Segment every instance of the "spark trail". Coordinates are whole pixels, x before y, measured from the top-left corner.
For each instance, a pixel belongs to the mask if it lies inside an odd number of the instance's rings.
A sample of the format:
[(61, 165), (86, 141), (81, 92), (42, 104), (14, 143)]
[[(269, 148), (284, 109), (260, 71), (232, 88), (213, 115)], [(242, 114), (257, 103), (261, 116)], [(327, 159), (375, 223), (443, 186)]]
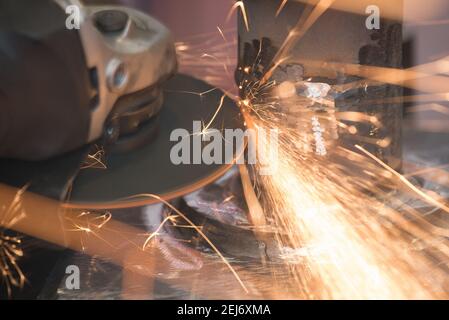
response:
[[(278, 230), (278, 243), (286, 263), (295, 282), (294, 289), (300, 299), (388, 299), (445, 298), (449, 296), (444, 284), (448, 275), (444, 267), (449, 259), (448, 230), (435, 225), (432, 220), (412, 207), (406, 197), (425, 203), (447, 215), (449, 211), (446, 205), (406, 179), (362, 147), (355, 145), (350, 149), (337, 140), (326, 138), (324, 143), (328, 148), (329, 154), (313, 152), (314, 132), (310, 130), (310, 121), (332, 121), (332, 112), (343, 134), (354, 135), (358, 132), (355, 127), (346, 125), (341, 120), (349, 116), (354, 123), (367, 121), (377, 128), (383, 127), (377, 118), (368, 117), (362, 113), (344, 114), (324, 106), (325, 112), (314, 112), (309, 109), (310, 102), (299, 98), (294, 94), (281, 100), (274, 90), (277, 84), (270, 79), (278, 66), (290, 60), (289, 51), (333, 3), (334, 1), (320, 0), (315, 7), (302, 15), (296, 25), (290, 32), (274, 58), (271, 67), (259, 81), (238, 84), (246, 89), (240, 102), (248, 125), (267, 129), (276, 128), (280, 133), (278, 149), (277, 171), (272, 175), (257, 175), (257, 181), (260, 191), (265, 214)], [(449, 91), (448, 82), (437, 73), (446, 71), (447, 63), (444, 59), (431, 64), (419, 66), (408, 70), (373, 68), (356, 65), (339, 65), (350, 73), (360, 75), (370, 82), (404, 84), (433, 94)], [(285, 124), (286, 114), (279, 110), (279, 103), (294, 106), (297, 111), (295, 131)], [(383, 149), (389, 145), (390, 138), (376, 139), (357, 136), (355, 140), (376, 144)], [(334, 68), (336, 63), (319, 61), (315, 63), (323, 68)], [(347, 89), (368, 84), (357, 83), (349, 84)], [(279, 11), (286, 5), (283, 1)]]
[[(447, 215), (449, 211), (447, 206), (407, 180), (376, 157), (358, 145), (351, 149), (328, 137), (324, 142), (330, 154), (313, 152), (313, 132), (310, 128), (310, 119), (330, 120), (331, 107), (326, 107), (318, 113), (307, 108), (310, 104), (304, 99), (299, 99), (294, 95), (280, 99), (276, 94), (276, 84), (268, 82), (262, 87), (256, 82), (246, 90), (247, 96), (241, 104), (246, 110), (246, 123), (263, 128), (276, 128), (280, 131), (277, 170), (272, 176), (257, 175), (258, 183), (261, 192), (265, 213), (278, 229), (278, 242), (284, 258), (296, 283), (298, 298), (307, 299), (413, 299), (448, 298), (448, 293), (444, 284), (448, 275), (443, 266), (447, 263), (449, 251), (447, 239), (449, 231), (432, 224), (430, 217), (424, 216), (408, 204), (406, 196), (425, 203)], [(378, 119), (359, 112), (345, 113), (336, 111), (336, 115), (343, 134), (354, 135), (358, 132), (340, 121), (345, 118), (355, 122), (368, 122), (379, 129), (383, 125)], [(297, 111), (295, 130), (284, 123), (286, 115), (279, 111), (279, 104), (294, 105)], [(382, 148), (388, 147), (388, 136), (381, 139), (359, 137), (355, 140), (374, 143)]]

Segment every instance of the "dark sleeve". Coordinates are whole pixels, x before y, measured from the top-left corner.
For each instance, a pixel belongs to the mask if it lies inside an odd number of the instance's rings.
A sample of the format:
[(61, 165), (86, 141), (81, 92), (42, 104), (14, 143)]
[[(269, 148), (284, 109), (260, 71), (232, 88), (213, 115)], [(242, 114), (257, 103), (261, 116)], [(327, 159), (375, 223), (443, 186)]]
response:
[(43, 160), (66, 152), (86, 144), (90, 123), (90, 99), (93, 94), (79, 34), (77, 30), (69, 30), (65, 28), (66, 15), (64, 10), (50, 0), (0, 0), (0, 158), (9, 158), (27, 160)]

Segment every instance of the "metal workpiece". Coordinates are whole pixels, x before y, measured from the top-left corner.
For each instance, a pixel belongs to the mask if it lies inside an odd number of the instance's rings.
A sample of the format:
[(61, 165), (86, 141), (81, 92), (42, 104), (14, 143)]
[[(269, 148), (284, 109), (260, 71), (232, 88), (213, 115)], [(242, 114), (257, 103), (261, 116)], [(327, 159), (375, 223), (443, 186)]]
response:
[[(375, 1), (358, 1), (356, 5), (347, 8), (337, 2), (316, 19), (306, 33), (304, 27), (307, 19), (316, 8), (301, 1), (289, 1), (282, 7), (283, 1), (261, 0), (244, 0), (249, 29), (247, 29), (242, 15), (239, 16), (239, 67), (235, 76), (242, 96), (248, 95), (247, 88), (269, 74), (270, 78), (262, 80), (270, 81), (279, 88), (273, 92), (273, 98), (279, 100), (277, 104), (290, 125), (303, 123), (304, 108), (310, 109), (312, 103), (316, 111), (329, 113), (326, 117), (329, 123), (324, 125), (324, 130), (328, 133), (331, 145), (334, 138), (347, 147), (358, 143), (396, 169), (401, 169), (401, 158), (402, 88), (396, 85), (376, 81), (374, 74), (385, 71), (376, 68), (402, 68), (402, 1), (394, 1), (391, 7), (385, 8), (385, 2)], [(338, 117), (338, 112), (360, 112), (373, 121), (364, 122), (348, 121)], [(368, 9), (373, 6), (380, 9), (380, 25), (368, 28), (371, 13)], [(285, 56), (278, 54), (286, 45), (289, 50)], [(288, 37), (297, 39), (285, 45)], [(339, 122), (343, 123), (337, 130), (336, 126)], [(298, 130), (303, 130), (300, 124)]]
[[(194, 193), (189, 194), (170, 202), (195, 225), (200, 227), (202, 232), (217, 248), (226, 259), (256, 275), (268, 275), (272, 272), (277, 272), (279, 282), (282, 278), (288, 285), (283, 264), (283, 251), (287, 251), (291, 248), (279, 248), (275, 240), (275, 233), (264, 229), (264, 240), (255, 237), (254, 228), (247, 219), (247, 207), (243, 197), (239, 171), (234, 166), (226, 175)], [(222, 291), (226, 283), (226, 272), (217, 274), (214, 278), (204, 277), (203, 268), (211, 262), (213, 270), (219, 270), (223, 262), (219, 259), (208, 261), (215, 254), (210, 246), (200, 234), (167, 206), (162, 204), (156, 204), (137, 208), (111, 211), (115, 219), (122, 220), (139, 228), (144, 232), (150, 233), (157, 230), (157, 242), (163, 256), (171, 267), (158, 274), (158, 278), (154, 284), (154, 291), (147, 289), (142, 290), (140, 298), (173, 299), (193, 297), (204, 298), (195, 292), (195, 288), (204, 284), (210, 287), (208, 294)], [(83, 284), (78, 291), (68, 290), (65, 285), (66, 276), (61, 278), (56, 271), (52, 272), (42, 294), (42, 298), (63, 299), (123, 299), (122, 287), (124, 272), (107, 260), (80, 254), (74, 254), (61, 261), (62, 265), (77, 264), (87, 276), (82, 278)], [(182, 291), (175, 284), (181, 277), (188, 285)], [(228, 292), (231, 296), (240, 288), (231, 286)], [(269, 286), (260, 282), (260, 287), (255, 290)], [(167, 281), (172, 281), (170, 286)]]

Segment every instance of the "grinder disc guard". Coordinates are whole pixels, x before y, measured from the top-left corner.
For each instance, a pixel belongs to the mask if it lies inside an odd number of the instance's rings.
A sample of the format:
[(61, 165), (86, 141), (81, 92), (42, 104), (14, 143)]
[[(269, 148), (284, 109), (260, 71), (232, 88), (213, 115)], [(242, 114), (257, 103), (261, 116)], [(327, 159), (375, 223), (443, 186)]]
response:
[[(222, 132), (226, 129), (244, 129), (243, 120), (238, 107), (232, 100), (226, 97), (219, 111), (214, 118), (223, 96), (222, 92), (201, 81), (185, 75), (177, 74), (164, 85), (164, 104), (156, 121), (158, 128), (157, 134), (151, 142), (139, 148), (122, 153), (106, 153), (105, 160), (106, 169), (87, 168), (80, 171), (74, 182), (70, 197), (67, 204), (69, 207), (98, 208), (120, 208), (138, 206), (158, 202), (154, 197), (134, 197), (145, 194), (152, 194), (167, 199), (175, 198), (201, 187), (215, 180), (230, 168), (232, 164), (227, 161), (223, 164), (173, 164), (170, 158), (170, 151), (180, 140), (170, 142), (170, 134), (177, 129), (186, 129), (189, 133), (190, 153), (192, 157), (193, 121), (199, 121), (206, 126), (213, 119), (209, 129), (216, 128)], [(244, 145), (234, 145), (234, 157), (243, 152)], [(222, 139), (223, 150), (225, 145), (233, 142)]]

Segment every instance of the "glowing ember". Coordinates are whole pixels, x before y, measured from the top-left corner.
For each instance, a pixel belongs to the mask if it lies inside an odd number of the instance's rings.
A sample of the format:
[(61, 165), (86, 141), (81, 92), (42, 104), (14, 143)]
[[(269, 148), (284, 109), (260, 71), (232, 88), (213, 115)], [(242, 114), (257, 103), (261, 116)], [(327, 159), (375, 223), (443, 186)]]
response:
[(24, 253), (21, 247), (22, 241), (21, 237), (13, 235), (11, 232), (7, 232), (4, 228), (8, 229), (12, 228), (15, 224), (23, 218), (25, 213), (22, 208), (21, 201), (21, 196), (25, 191), (26, 187), (18, 191), (8, 207), (1, 208), (0, 210), (4, 210), (0, 224), (0, 279), (5, 285), (9, 297), (12, 291), (12, 287), (22, 288), (25, 283), (26, 279), (19, 265), (19, 260), (24, 254)]

